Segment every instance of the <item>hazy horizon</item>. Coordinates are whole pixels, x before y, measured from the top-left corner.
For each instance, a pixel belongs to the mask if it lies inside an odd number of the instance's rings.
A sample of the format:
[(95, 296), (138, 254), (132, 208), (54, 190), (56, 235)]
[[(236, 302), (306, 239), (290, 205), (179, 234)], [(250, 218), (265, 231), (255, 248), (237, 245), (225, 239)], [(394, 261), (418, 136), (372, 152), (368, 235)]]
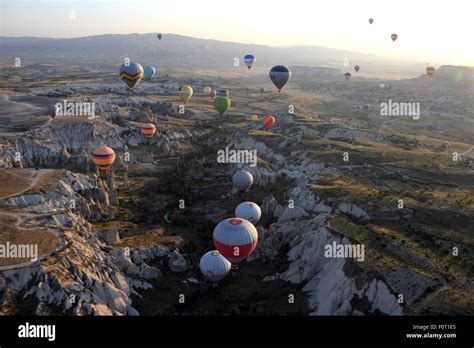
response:
[[(282, 0), (254, 3), (249, 6), (226, 4), (215, 0), (186, 1), (174, 2), (162, 0), (37, 0), (3, 0), (0, 9), (1, 26), (0, 31), (2, 36), (20, 37), (25, 36), (59, 38), (74, 38), (109, 34), (152, 33), (161, 32), (206, 39), (281, 47), (308, 46), (319, 46), (365, 53), (402, 60), (423, 61), (431, 64), (474, 65), (474, 49), (464, 42), (469, 42), (471, 29), (469, 7), (464, 1), (456, 7), (445, 1), (434, 6), (428, 1), (400, 1), (389, 7), (384, 1), (362, 0), (356, 3), (348, 0), (342, 0), (335, 3), (295, 0), (288, 4)], [(399, 37), (395, 43), (390, 38), (391, 33), (397, 33)], [(368, 18), (374, 18), (374, 23), (369, 25)]]

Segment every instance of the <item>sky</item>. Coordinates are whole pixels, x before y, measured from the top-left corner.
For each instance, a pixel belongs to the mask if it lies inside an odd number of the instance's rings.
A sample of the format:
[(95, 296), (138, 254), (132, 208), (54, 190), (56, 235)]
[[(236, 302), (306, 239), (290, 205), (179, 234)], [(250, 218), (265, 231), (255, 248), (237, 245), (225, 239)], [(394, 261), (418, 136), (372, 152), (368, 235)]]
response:
[[(279, 46), (312, 45), (343, 49), (433, 64), (474, 65), (474, 46), (472, 42), (474, 27), (472, 16), (474, 9), (474, 0), (331, 0), (257, 0), (249, 1), (225, 0), (0, 0), (0, 36), (25, 36), (65, 38), (109, 34), (150, 33), (171, 33), (218, 40)], [(395, 43), (389, 38), (393, 32), (399, 35)], [(374, 18), (373, 24), (369, 24), (368, 18)]]

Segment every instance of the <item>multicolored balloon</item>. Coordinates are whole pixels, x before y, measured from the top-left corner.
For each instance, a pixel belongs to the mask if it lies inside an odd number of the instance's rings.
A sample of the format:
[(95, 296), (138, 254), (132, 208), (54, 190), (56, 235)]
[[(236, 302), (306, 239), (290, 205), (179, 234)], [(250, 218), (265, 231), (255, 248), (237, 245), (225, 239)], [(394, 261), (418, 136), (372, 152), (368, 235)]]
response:
[(256, 61), (255, 55), (249, 54), (245, 56), (244, 57), (244, 62), (248, 68), (250, 70)]
[(94, 163), (98, 168), (101, 171), (105, 172), (110, 169), (115, 160), (115, 154), (114, 150), (109, 147), (105, 146), (103, 146), (93, 151), (92, 155), (92, 159)]
[(129, 63), (125, 63), (121, 65), (120, 70), (120, 77), (127, 85), (130, 90), (131, 90), (136, 87), (136, 86), (144, 76), (144, 70), (142, 66), (140, 64), (131, 62)]
[(272, 68), (269, 75), (271, 80), (281, 93), (281, 90), (291, 78), (291, 72), (289, 68), (285, 66), (281, 65), (279, 65)]
[(235, 210), (235, 216), (249, 221), (254, 225), (260, 220), (261, 216), (261, 210), (259, 206), (255, 203), (251, 202), (245, 202), (238, 205)]
[(232, 218), (221, 221), (216, 227), (213, 232), (213, 242), (217, 250), (229, 261), (234, 264), (240, 263), (254, 251), (258, 241), (258, 233), (253, 224), (246, 220), (239, 218)]
[(149, 138), (153, 137), (156, 131), (156, 129), (155, 125), (151, 123), (146, 123), (148, 124), (144, 124), (141, 128), (141, 131), (145, 137)]
[(180, 99), (186, 104), (192, 96), (193, 94), (193, 89), (192, 87), (188, 85), (184, 85), (179, 88), (179, 91)]
[(200, 260), (200, 269), (203, 275), (210, 281), (215, 284), (222, 280), (226, 277), (230, 270), (232, 265), (226, 258), (222, 256), (218, 250), (212, 250), (203, 255)]
[(152, 66), (148, 66), (144, 67), (144, 78), (148, 80), (151, 80), (154, 75), (155, 75), (156, 71), (156, 69)]
[(268, 129), (272, 127), (276, 122), (276, 118), (274, 116), (270, 115), (267, 115), (262, 118), (262, 122), (265, 128)]
[(226, 112), (231, 105), (231, 101), (230, 98), (221, 96), (217, 96), (219, 97), (215, 97), (213, 101), (213, 104), (216, 110), (222, 115)]

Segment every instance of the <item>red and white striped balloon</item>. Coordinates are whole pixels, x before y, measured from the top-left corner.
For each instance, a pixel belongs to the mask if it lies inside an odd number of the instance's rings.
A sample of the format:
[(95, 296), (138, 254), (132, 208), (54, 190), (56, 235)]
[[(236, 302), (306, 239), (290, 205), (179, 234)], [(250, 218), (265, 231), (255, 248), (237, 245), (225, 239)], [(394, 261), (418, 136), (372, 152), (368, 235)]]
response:
[(254, 251), (258, 241), (258, 233), (254, 225), (245, 219), (237, 218), (231, 218), (221, 221), (215, 228), (213, 234), (213, 241), (216, 248), (224, 257), (234, 264), (242, 262), (246, 258)]

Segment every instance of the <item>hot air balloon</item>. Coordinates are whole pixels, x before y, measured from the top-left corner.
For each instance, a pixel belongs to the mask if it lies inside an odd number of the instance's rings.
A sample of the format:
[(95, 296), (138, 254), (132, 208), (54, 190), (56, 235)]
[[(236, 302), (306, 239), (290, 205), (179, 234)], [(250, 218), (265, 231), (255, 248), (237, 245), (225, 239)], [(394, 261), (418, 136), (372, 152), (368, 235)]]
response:
[(59, 113), (59, 106), (56, 104), (50, 104), (46, 109), (47, 114), (50, 115), (51, 118), (55, 118)]
[(148, 124), (144, 124), (141, 128), (141, 132), (145, 135), (145, 137), (149, 138), (153, 137), (156, 131), (156, 129), (155, 125), (151, 123), (146, 123)]
[(258, 120), (258, 115), (254, 114), (250, 116), (250, 120), (254, 122), (257, 122)]
[(157, 37), (160, 41), (162, 39), (162, 35), (160, 32), (158, 35), (157, 33)]
[(433, 74), (434, 76), (435, 70), (436, 69), (432, 66), (427, 66), (426, 69), (426, 74), (431, 77)]
[(256, 246), (258, 241), (258, 233), (253, 224), (246, 220), (239, 218), (231, 218), (222, 221), (216, 226), (213, 232), (213, 241), (216, 248), (227, 260), (234, 264), (240, 263), (252, 253)]
[(371, 25), (374, 21), (374, 19), (373, 18), (369, 18), (369, 22)]
[(249, 54), (244, 57), (244, 61), (249, 70), (250, 70), (254, 63), (255, 63), (256, 59), (254, 55)]
[(270, 115), (267, 115), (263, 117), (262, 120), (264, 127), (268, 129), (272, 127), (275, 123), (276, 121), (275, 117)]
[(351, 79), (351, 74), (348, 72), (347, 71), (344, 75), (344, 76), (347, 82), (348, 80), (349, 82), (350, 77)]
[(269, 75), (271, 80), (281, 93), (281, 90), (290, 79), (291, 77), (291, 72), (288, 67), (281, 65), (279, 65), (272, 68)]
[(360, 66), (359, 65), (355, 65), (354, 68), (354, 69), (357, 73), (360, 69)]
[(179, 93), (181, 100), (185, 103), (187, 103), (192, 96), (193, 94), (193, 89), (191, 86), (187, 85), (183, 86), (182, 85), (179, 89)]
[(144, 78), (148, 80), (151, 80), (155, 73), (156, 73), (156, 69), (152, 66), (147, 66), (145, 67), (144, 68)]
[(392, 41), (395, 42), (397, 40), (398, 36), (397, 34), (392, 34), (391, 37)]
[(216, 97), (217, 93), (217, 92), (216, 90), (212, 90), (209, 94), (209, 97), (212, 99)]
[(144, 72), (143, 68), (140, 64), (131, 62), (126, 64), (125, 63), (121, 65), (120, 70), (120, 77), (127, 85), (130, 90), (131, 90), (136, 87), (136, 86), (144, 76)]
[(222, 115), (223, 115), (226, 110), (231, 106), (231, 102), (230, 98), (219, 96), (215, 98), (214, 97), (213, 104), (214, 106), (217, 111)]
[(213, 283), (217, 283), (226, 277), (229, 272), (231, 268), (231, 263), (224, 257), (221, 254), (218, 250), (214, 250), (208, 252), (201, 257), (200, 262), (200, 269), (202, 273), (207, 279)]
[(266, 88), (265, 87), (261, 87), (260, 89), (260, 93), (263, 94), (266, 92)]
[(106, 171), (111, 167), (115, 160), (115, 154), (114, 150), (109, 147), (105, 146), (103, 146), (93, 151), (92, 155), (92, 159), (94, 163), (99, 169), (101, 171)]
[(259, 220), (261, 216), (261, 210), (259, 206), (255, 203), (251, 202), (245, 202), (238, 205), (235, 210), (235, 216), (249, 221), (253, 224), (255, 225)]
[(227, 90), (221, 90), (218, 92), (218, 96), (223, 97), (228, 97), (229, 95), (229, 91)]
[(212, 89), (210, 88), (212, 87), (206, 86), (203, 88), (203, 92), (205, 95), (209, 95), (210, 94)]
[(246, 171), (239, 171), (235, 173), (234, 174), (232, 178), (233, 186), (238, 189), (237, 190), (242, 192), (245, 191), (250, 188), (253, 183), (253, 178), (252, 174)]

